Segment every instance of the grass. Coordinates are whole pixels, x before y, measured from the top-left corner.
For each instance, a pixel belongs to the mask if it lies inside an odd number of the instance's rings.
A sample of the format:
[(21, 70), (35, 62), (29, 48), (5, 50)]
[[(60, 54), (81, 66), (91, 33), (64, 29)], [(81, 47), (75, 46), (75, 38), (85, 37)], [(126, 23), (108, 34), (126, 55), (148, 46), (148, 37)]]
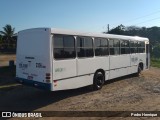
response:
[(160, 68), (160, 59), (155, 58), (151, 58), (151, 66)]

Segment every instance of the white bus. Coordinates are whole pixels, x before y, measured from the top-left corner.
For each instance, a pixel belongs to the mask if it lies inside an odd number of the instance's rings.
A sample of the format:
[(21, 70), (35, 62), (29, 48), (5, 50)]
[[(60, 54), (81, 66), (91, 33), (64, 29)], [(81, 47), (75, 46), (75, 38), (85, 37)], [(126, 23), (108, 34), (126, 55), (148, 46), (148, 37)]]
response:
[(107, 34), (95, 33), (77, 32), (69, 30), (65, 30), (48, 28), (34, 28), (21, 31), (18, 34), (17, 48), (16, 65), (16, 80), (23, 84), (43, 89), (52, 91), (72, 89), (78, 88), (86, 86), (93, 85), (93, 89), (101, 89), (105, 81), (113, 79), (119, 77), (135, 73), (139, 73), (143, 70), (148, 69), (150, 65), (149, 44), (149, 39), (147, 38), (127, 36)]

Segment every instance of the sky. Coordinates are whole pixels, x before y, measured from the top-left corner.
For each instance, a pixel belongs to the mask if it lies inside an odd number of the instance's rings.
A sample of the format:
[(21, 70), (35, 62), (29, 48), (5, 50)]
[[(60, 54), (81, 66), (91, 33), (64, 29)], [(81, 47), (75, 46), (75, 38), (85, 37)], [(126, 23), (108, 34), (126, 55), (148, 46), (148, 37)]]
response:
[(43, 27), (60, 28), (67, 29), (84, 31), (93, 32), (103, 32), (107, 30), (107, 25), (108, 23), (111, 29), (121, 24), (128, 26), (132, 25), (149, 27), (156, 26), (160, 26), (160, 0), (0, 0), (0, 30), (7, 24), (12, 25), (15, 29), (16, 32), (26, 29), (30, 28)]

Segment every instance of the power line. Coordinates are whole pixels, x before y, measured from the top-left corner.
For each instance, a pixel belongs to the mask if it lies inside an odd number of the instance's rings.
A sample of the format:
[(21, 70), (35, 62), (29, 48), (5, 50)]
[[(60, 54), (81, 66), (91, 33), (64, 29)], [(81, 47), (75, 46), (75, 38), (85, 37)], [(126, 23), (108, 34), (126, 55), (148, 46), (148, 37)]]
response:
[(141, 22), (134, 24), (135, 25), (136, 25), (148, 22), (155, 20), (160, 19), (160, 17), (156, 17), (158, 18), (155, 18)]
[(142, 18), (150, 16), (156, 14), (160, 12), (160, 10), (153, 12), (149, 14), (141, 16), (142, 17), (138, 17), (134, 19), (126, 21), (125, 23), (131, 22)]
[[(125, 22), (118, 23), (118, 24), (122, 24), (127, 23), (141, 19), (146, 17), (151, 16), (160, 12), (160, 9), (156, 11), (142, 16), (129, 20)], [(148, 20), (134, 24), (135, 25), (141, 24), (144, 23), (158, 19), (160, 19), (160, 17), (156, 18)], [(103, 28), (104, 29), (107, 25), (104, 25)]]
[(129, 22), (135, 21), (140, 19), (145, 18), (149, 16), (151, 16), (160, 12), (160, 9), (156, 11), (142, 16), (129, 20), (119, 23), (120, 24), (127, 23), (131, 23)]

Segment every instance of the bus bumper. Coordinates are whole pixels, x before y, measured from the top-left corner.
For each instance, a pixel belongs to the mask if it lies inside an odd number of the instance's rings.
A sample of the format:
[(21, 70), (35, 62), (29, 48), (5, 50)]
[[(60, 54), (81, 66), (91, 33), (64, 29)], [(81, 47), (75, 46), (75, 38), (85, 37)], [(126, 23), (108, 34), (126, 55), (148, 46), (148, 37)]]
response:
[(29, 86), (34, 87), (39, 89), (48, 90), (46, 91), (51, 91), (51, 83), (44, 83), (35, 81), (22, 78), (18, 78), (16, 77), (15, 79), (18, 83)]

